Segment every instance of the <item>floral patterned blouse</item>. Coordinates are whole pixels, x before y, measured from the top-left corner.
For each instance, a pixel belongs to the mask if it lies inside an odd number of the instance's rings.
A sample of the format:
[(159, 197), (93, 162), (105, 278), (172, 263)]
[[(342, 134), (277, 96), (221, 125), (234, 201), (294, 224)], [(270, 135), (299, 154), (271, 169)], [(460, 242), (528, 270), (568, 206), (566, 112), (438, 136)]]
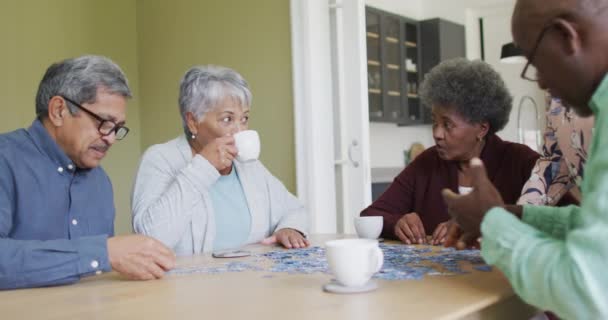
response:
[(580, 202), (581, 198), (580, 186), (584, 172), (584, 166), (587, 160), (587, 152), (591, 144), (592, 131), (594, 124), (594, 117), (585, 118), (579, 117), (571, 110), (565, 107), (559, 98), (548, 98), (547, 124), (544, 135), (544, 143), (542, 155), (537, 161), (530, 178), (523, 187), (522, 194), (517, 203), (521, 205), (525, 204), (540, 205), (555, 205), (569, 190), (574, 198)]

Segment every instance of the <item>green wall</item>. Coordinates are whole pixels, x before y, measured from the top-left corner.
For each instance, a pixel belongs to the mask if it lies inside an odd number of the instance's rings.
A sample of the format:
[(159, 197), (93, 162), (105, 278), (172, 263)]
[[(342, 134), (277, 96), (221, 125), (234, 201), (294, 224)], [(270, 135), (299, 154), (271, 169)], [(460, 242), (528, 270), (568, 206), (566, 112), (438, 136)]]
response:
[(31, 125), (34, 115), (34, 99), (39, 81), (49, 64), (65, 58), (88, 54), (105, 55), (117, 62), (127, 74), (134, 97), (128, 105), (127, 124), (131, 131), (126, 139), (115, 144), (102, 164), (113, 181), (117, 211), (116, 233), (127, 233), (131, 231), (130, 196), (134, 174), (142, 151), (152, 144), (167, 141), (181, 132), (181, 125), (177, 106), (178, 82), (188, 67), (198, 64), (218, 64), (235, 68), (250, 82), (254, 97), (252, 111), (251, 127), (259, 131), (262, 139), (262, 161), (291, 191), (295, 191), (295, 173), (289, 13), (289, 1), (285, 0), (210, 0), (204, 1), (166, 0), (0, 0), (0, 69), (2, 73), (0, 80), (0, 133)]
[(35, 115), (34, 99), (39, 82), (47, 67), (52, 63), (66, 58), (89, 54), (97, 54), (107, 56), (120, 65), (127, 75), (135, 98), (128, 103), (127, 124), (132, 131), (125, 140), (115, 144), (102, 164), (112, 179), (116, 204), (116, 233), (129, 233), (131, 229), (130, 197), (132, 178), (141, 154), (141, 127), (138, 97), (137, 43), (135, 1), (113, 0), (94, 1), (72, 0), (16, 0), (0, 2), (0, 39), (2, 46), (0, 53), (0, 69), (4, 75), (0, 79), (0, 97), (2, 97), (0, 124), (0, 133), (31, 125)]
[(117, 210), (116, 233), (125, 233), (130, 231), (130, 193), (132, 186), (132, 180), (141, 152), (141, 133), (139, 103), (137, 52), (136, 47), (136, 1), (114, 0), (85, 1), (81, 0), (13, 0), (0, 2), (0, 39), (2, 46), (0, 53), (0, 69), (2, 73), (0, 80), (0, 96), (2, 100), (0, 107), (0, 132), (5, 132), (30, 125), (35, 116), (35, 108), (34, 101), (39, 81), (50, 64), (68, 57), (73, 57), (88, 54), (96, 54), (108, 56), (120, 65), (126, 73), (135, 97), (128, 105), (127, 124), (132, 131), (126, 139), (115, 144), (102, 164), (112, 179)]
[(138, 50), (142, 113), (142, 145), (144, 149), (153, 144), (166, 141), (182, 133), (181, 122), (177, 105), (179, 81), (188, 68), (195, 65), (213, 64), (231, 67), (241, 73), (250, 84), (253, 94), (250, 128), (258, 130), (262, 141), (261, 160), (291, 191), (295, 192), (295, 158), (291, 64), (289, 4), (288, 0), (264, 0), (260, 1), (240, 0), (137, 0)]

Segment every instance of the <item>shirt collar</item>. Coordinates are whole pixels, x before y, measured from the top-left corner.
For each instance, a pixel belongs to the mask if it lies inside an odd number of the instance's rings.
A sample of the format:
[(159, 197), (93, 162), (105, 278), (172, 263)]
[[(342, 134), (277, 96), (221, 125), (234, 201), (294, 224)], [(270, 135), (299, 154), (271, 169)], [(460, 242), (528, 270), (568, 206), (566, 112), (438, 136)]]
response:
[(39, 150), (46, 155), (59, 166), (58, 169), (60, 173), (66, 170), (74, 171), (76, 167), (71, 160), (50, 135), (47, 130), (39, 119), (36, 119), (28, 129), (28, 133)]
[(598, 114), (602, 105), (608, 104), (608, 73), (602, 81), (598, 87), (595, 91), (591, 99), (590, 105), (589, 105), (592, 110), (594, 114)]

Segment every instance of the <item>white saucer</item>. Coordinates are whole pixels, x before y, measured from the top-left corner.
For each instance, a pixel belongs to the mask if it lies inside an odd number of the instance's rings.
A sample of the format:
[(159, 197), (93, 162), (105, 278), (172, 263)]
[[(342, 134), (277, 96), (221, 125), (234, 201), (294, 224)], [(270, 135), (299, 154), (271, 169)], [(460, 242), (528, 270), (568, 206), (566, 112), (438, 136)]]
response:
[(362, 286), (352, 287), (344, 286), (336, 281), (332, 281), (322, 286), (324, 291), (332, 293), (345, 294), (360, 293), (372, 291), (378, 288), (377, 282), (371, 280)]

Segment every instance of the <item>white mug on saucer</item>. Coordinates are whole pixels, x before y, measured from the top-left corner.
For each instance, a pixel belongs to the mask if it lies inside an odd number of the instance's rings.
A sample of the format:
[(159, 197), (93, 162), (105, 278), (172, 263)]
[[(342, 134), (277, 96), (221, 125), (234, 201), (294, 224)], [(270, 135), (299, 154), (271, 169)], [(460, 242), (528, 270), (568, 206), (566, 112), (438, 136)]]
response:
[(257, 160), (259, 156), (260, 152), (260, 139), (258, 133), (254, 130), (245, 130), (239, 132), (234, 135), (235, 143), (238, 153), (236, 159), (240, 162), (247, 162)]
[(361, 238), (374, 239), (378, 239), (382, 231), (383, 225), (383, 216), (365, 216), (361, 217), (354, 217), (354, 224), (357, 234)]
[(329, 241), (325, 243), (326, 251), (326, 256), (330, 270), (340, 284), (347, 287), (359, 287), (365, 285), (375, 273), (379, 271), (383, 264), (383, 253), (378, 244), (378, 240), (364, 239), (342, 239)]

